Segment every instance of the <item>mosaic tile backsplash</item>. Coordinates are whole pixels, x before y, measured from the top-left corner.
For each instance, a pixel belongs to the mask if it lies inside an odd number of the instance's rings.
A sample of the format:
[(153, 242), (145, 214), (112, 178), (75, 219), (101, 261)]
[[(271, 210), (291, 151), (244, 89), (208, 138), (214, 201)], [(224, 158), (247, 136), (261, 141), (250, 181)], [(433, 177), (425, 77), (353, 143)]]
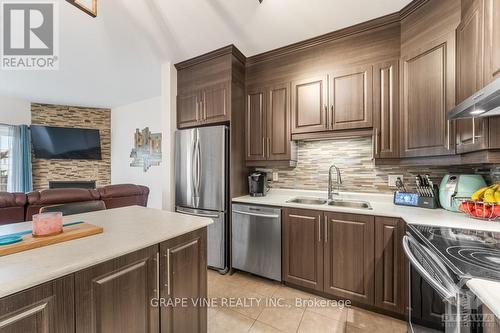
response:
[(279, 168), (272, 170), (278, 173), (278, 180), (269, 183), (274, 188), (321, 190), (326, 190), (328, 181), (328, 170), (331, 164), (335, 164), (341, 169), (343, 181), (340, 191), (375, 192), (393, 192), (394, 188), (388, 187), (388, 175), (404, 175), (404, 181), (408, 188), (412, 188), (416, 174), (429, 174), (434, 183), (438, 184), (443, 176), (448, 173), (482, 173), (488, 182), (495, 181), (500, 181), (500, 166), (490, 166), (482, 168), (477, 166), (433, 167), (414, 166), (410, 167), (394, 166), (375, 166), (372, 156), (372, 144), (371, 137), (358, 137), (341, 139), (314, 141), (304, 141), (298, 142), (298, 160), (296, 168), (291, 169)]

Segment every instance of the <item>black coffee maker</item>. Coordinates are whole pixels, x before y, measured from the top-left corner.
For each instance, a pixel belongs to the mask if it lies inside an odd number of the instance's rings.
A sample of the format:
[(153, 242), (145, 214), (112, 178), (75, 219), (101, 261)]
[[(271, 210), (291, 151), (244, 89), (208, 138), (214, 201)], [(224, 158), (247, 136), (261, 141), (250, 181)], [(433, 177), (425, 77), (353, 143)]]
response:
[(249, 190), (250, 196), (255, 197), (260, 197), (265, 196), (268, 190), (267, 178), (267, 174), (264, 172), (254, 172), (248, 176), (249, 188)]

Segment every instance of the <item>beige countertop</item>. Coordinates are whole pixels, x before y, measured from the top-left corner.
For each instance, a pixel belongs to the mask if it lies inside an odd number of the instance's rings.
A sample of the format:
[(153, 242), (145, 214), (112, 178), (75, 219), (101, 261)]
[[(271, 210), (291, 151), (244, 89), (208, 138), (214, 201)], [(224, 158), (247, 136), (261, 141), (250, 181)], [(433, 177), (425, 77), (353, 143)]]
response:
[[(109, 260), (162, 242), (207, 226), (212, 223), (211, 219), (203, 218), (136, 206), (132, 206), (64, 217), (65, 223), (71, 222), (82, 221), (103, 227), (104, 233), (66, 242), (5, 256), (0, 258), (0, 297), (3, 297)], [(31, 229), (31, 222), (20, 223), (0, 226), (0, 236)]]
[(451, 212), (443, 209), (429, 209), (414, 207), (407, 207), (394, 205), (392, 201), (394, 197), (390, 194), (381, 194), (341, 192), (340, 196), (335, 196), (335, 198), (368, 201), (371, 205), (373, 209), (371, 210), (333, 206), (289, 203), (288, 201), (296, 197), (316, 197), (326, 199), (328, 192), (303, 190), (271, 189), (265, 197), (252, 197), (248, 195), (232, 199), (232, 203), (240, 203), (308, 209), (337, 212), (341, 212), (399, 218), (403, 219), (406, 223), (459, 228), (489, 231), (500, 232), (500, 222), (493, 222), (473, 219), (462, 213)]

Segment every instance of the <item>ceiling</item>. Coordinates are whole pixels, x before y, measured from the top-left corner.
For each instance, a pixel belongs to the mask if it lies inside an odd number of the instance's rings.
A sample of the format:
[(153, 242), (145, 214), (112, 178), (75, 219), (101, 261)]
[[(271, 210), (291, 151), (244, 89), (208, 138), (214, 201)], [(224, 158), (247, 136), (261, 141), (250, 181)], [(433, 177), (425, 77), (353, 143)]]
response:
[(398, 11), (412, 0), (264, 0), (262, 4), (255, 0), (98, 0), (98, 18), (92, 18), (62, 0), (58, 0), (60, 10), (60, 70), (51, 72), (33, 71), (1, 71), (0, 76), (0, 94), (40, 102), (102, 107), (114, 107), (161, 95), (161, 63), (170, 61), (174, 63), (233, 43), (247, 56), (253, 55)]

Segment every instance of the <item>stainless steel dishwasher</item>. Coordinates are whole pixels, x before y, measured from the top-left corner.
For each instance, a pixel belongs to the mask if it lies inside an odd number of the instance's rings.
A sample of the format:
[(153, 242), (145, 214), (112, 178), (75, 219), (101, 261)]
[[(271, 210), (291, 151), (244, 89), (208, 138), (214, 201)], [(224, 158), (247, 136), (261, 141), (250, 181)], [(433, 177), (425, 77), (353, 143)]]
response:
[(244, 271), (248, 272), (274, 280), (281, 281), (281, 209), (261, 206), (234, 204), (232, 206), (232, 267)]

